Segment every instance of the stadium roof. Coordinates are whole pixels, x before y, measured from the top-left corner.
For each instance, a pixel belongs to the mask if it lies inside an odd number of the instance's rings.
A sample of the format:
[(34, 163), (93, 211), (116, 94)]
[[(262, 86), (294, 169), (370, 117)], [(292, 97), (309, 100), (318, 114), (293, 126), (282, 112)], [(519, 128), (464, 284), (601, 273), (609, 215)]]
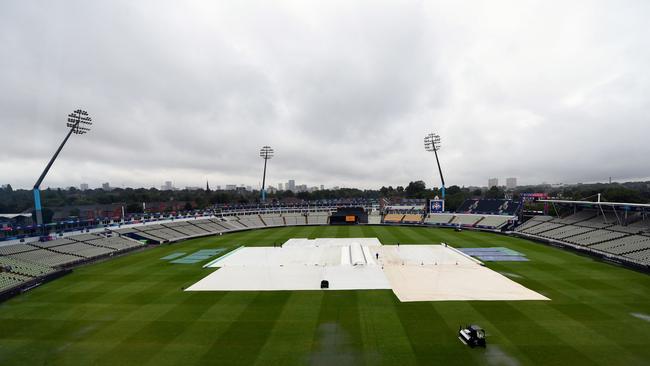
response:
[(585, 201), (563, 200), (541, 199), (537, 202), (544, 202), (562, 204), (588, 205), (613, 206), (611, 207), (618, 206), (636, 207), (643, 208), (650, 208), (650, 204), (631, 203), (609, 202), (601, 202)]
[(425, 208), (425, 205), (391, 205), (387, 206), (388, 209), (403, 210), (408, 210), (421, 209), (421, 210)]
[(30, 213), (26, 213), (8, 214), (4, 214), (0, 213), (0, 218), (11, 219), (18, 217), (30, 217), (33, 215)]

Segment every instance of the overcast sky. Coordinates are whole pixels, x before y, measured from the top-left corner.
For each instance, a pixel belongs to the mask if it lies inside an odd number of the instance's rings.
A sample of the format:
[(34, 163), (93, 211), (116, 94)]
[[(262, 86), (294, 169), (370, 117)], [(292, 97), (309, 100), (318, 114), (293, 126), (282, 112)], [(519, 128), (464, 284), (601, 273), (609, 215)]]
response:
[(650, 177), (650, 1), (367, 1), (201, 1), (0, 1), (0, 183), (30, 188), (65, 135), (66, 115), (77, 108), (87, 109), (95, 123), (89, 134), (72, 137), (42, 185), (52, 187), (109, 182), (114, 186), (157, 187), (171, 179), (177, 187), (234, 184), (260, 186), (263, 162), (257, 154), (261, 145), (271, 145), (277, 154), (269, 163), (267, 181), (274, 185), (294, 178), (298, 184), (378, 188), (384, 185), (405, 185), (412, 180), (424, 180), (428, 186), (440, 184), (433, 155), (424, 151), (423, 136), (434, 131), (443, 137), (440, 158), (447, 185), (486, 185), (488, 177), (518, 177), (519, 183), (627, 180)]

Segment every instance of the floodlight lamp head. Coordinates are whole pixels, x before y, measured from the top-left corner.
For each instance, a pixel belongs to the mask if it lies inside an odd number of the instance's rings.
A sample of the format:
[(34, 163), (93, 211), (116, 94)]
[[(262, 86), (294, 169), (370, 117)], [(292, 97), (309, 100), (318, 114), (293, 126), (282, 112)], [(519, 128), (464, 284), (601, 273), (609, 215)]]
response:
[(432, 152), (436, 151), (440, 149), (440, 136), (436, 134), (431, 133), (426, 136), (425, 136), (424, 140), (425, 150), (428, 151)]
[(87, 112), (83, 110), (79, 109), (69, 114), (67, 120), (67, 127), (72, 129), (73, 133), (81, 135), (89, 132), (92, 125), (92, 119), (89, 117)]
[(270, 159), (272, 158), (274, 154), (274, 150), (269, 146), (263, 146), (260, 150), (260, 157), (266, 160)]

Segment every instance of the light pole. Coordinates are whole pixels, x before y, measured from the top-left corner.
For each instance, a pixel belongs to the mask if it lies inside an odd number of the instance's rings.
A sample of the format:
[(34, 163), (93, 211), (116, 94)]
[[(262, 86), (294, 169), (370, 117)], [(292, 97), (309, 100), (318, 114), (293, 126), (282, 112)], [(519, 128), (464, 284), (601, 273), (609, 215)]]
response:
[(264, 161), (263, 180), (261, 190), (261, 202), (265, 202), (266, 197), (265, 188), (265, 179), (266, 173), (267, 161), (273, 157), (274, 151), (270, 146), (263, 146), (260, 150), (260, 157), (265, 160)]
[(425, 150), (430, 152), (434, 152), (436, 160), (437, 165), (439, 172), (442, 185), (441, 189), (442, 199), (445, 200), (445, 184), (444, 179), (438, 157), (437, 152), (440, 148), (440, 136), (437, 134), (431, 133), (425, 136), (424, 141)]
[(92, 124), (92, 120), (84, 110), (78, 109), (68, 115), (67, 124), (69, 130), (63, 141), (58, 148), (34, 185), (33, 190), (36, 217), (38, 226), (43, 225), (42, 209), (41, 205), (40, 186), (47, 173), (69, 138), (73, 133), (81, 135), (89, 131)]

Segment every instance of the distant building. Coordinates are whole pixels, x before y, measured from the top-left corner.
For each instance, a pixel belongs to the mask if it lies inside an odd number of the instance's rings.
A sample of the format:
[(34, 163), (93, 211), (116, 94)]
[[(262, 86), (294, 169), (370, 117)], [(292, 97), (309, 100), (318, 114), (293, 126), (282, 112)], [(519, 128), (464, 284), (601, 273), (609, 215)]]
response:
[(304, 192), (308, 191), (308, 189), (307, 185), (304, 184), (302, 185), (295, 186), (294, 192)]
[(293, 191), (297, 190), (296, 189), (295, 180), (289, 180), (286, 185), (286, 190)]
[(517, 178), (513, 177), (506, 179), (506, 188), (510, 190), (515, 189), (517, 186)]
[(229, 191), (233, 191), (237, 189), (237, 186), (232, 184), (228, 184), (228, 186), (227, 184), (225, 190)]
[(320, 186), (320, 190), (324, 190), (324, 188), (325, 190), (324, 185), (321, 184)]
[(102, 189), (105, 191), (110, 191), (112, 189), (109, 183), (107, 182), (102, 184)]
[(488, 189), (492, 188), (493, 187), (498, 187), (498, 178), (490, 178), (488, 181)]
[(278, 190), (281, 191), (283, 190), (283, 183), (278, 183)]
[(171, 181), (167, 181), (161, 186), (161, 190), (166, 191), (174, 190), (174, 188)]
[(85, 191), (89, 189), (89, 185), (87, 183), (84, 183), (80, 184), (80, 189), (81, 191)]

